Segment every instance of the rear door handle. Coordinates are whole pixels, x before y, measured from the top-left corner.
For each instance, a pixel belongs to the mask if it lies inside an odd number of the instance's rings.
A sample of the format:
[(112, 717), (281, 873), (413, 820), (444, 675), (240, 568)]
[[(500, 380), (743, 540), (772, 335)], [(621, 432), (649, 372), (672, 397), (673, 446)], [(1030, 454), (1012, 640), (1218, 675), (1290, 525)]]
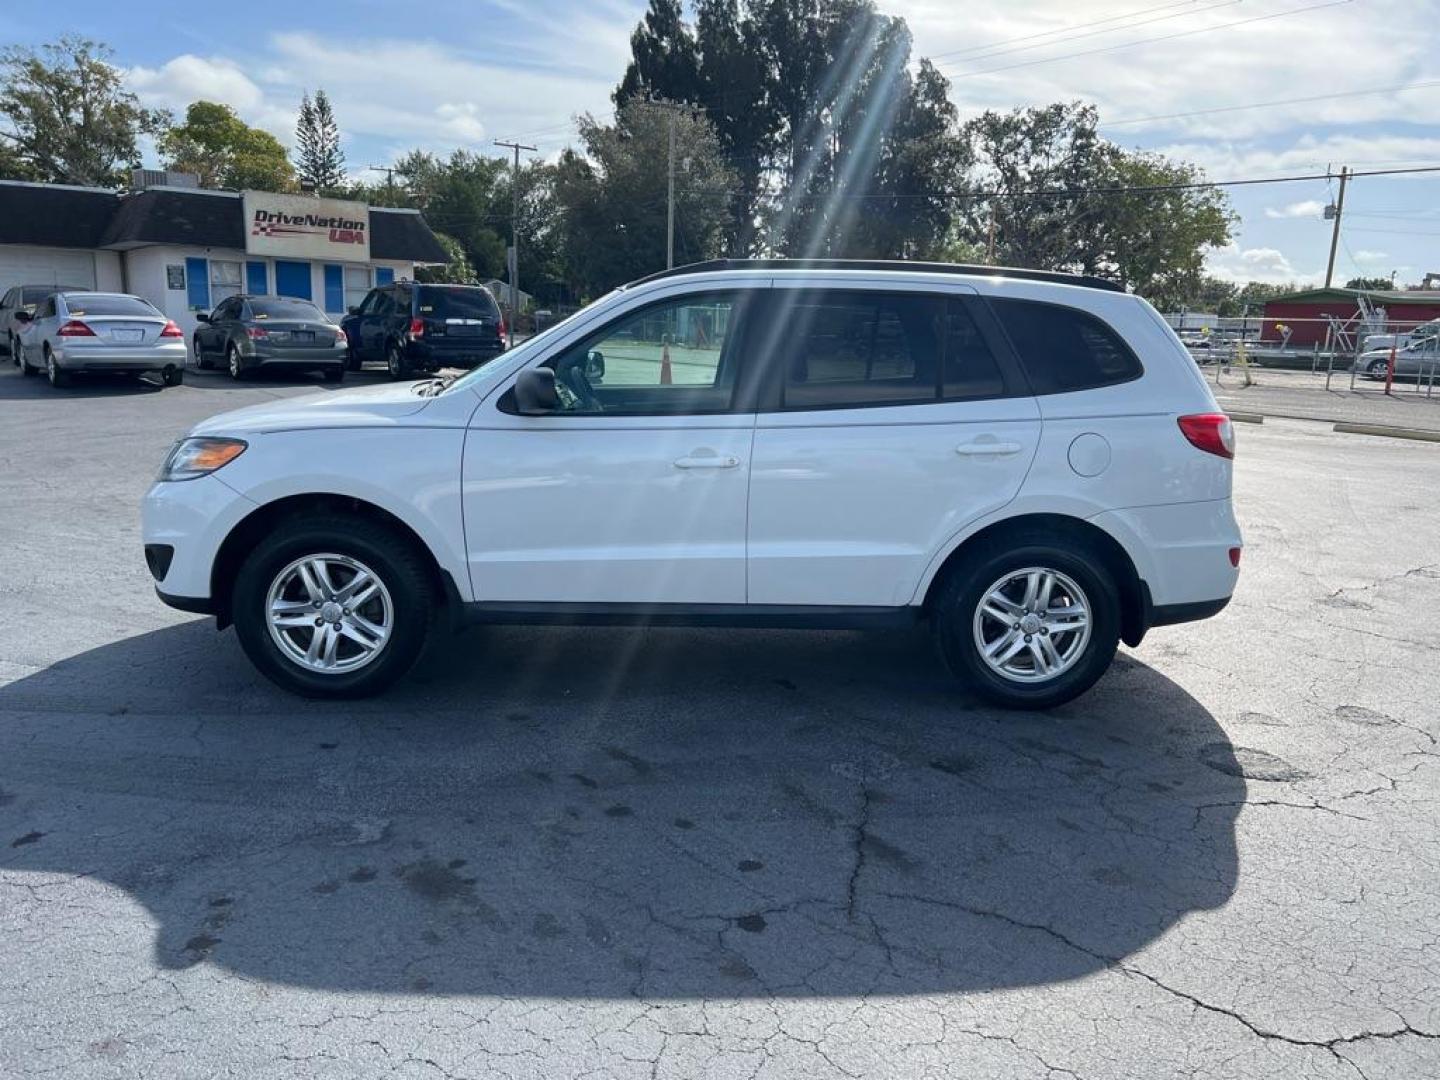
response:
[(981, 456), (1007, 456), (1021, 452), (1024, 448), (1022, 444), (1015, 442), (983, 441), (976, 441), (958, 445), (955, 449), (956, 453), (962, 456), (976, 457)]
[(715, 456), (692, 456), (682, 457), (674, 461), (674, 466), (681, 469), (727, 469), (737, 467), (740, 463), (738, 458), (734, 456)]

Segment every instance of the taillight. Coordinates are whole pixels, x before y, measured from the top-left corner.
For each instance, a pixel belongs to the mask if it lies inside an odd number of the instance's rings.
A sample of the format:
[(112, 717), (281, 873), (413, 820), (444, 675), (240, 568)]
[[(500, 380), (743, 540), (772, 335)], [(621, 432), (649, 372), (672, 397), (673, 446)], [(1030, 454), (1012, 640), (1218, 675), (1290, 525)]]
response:
[(348, 339), (346, 334), (343, 329), (336, 328), (336, 339), (335, 343), (337, 347), (342, 346), (346, 346), (348, 343)]
[(246, 332), (248, 337), (256, 340), (268, 338), (268, 329), (261, 327), (247, 327)]
[(1238, 568), (1241, 560), (1241, 553), (1242, 549), (1239, 547), (1231, 547), (1228, 552), (1230, 561), (1233, 568)]
[(75, 337), (96, 336), (93, 330), (86, 324), (77, 320), (69, 320), (56, 331), (58, 337)]
[(503, 314), (501, 314), (498, 321), (498, 334), (501, 339), (505, 338), (507, 334), (507, 325)]
[(159, 336), (162, 338), (183, 338), (183, 333), (176, 323), (172, 319), (167, 321)]
[(1206, 413), (1178, 417), (1179, 427), (1189, 442), (1200, 450), (1228, 459), (1234, 458), (1235, 442), (1233, 426), (1229, 417), (1222, 413)]
[(409, 328), (409, 335), (412, 339), (423, 337), (425, 332), (425, 324), (423, 319), (416, 317), (411, 320)]

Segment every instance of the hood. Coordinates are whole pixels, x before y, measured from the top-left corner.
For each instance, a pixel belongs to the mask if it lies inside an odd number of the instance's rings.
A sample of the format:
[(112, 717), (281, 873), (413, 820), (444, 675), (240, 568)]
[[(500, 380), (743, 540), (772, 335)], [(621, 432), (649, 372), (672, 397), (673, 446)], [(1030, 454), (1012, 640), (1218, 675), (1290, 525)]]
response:
[(343, 391), (322, 392), (267, 402), (216, 415), (196, 424), (191, 433), (198, 435), (219, 435), (292, 429), (335, 427), (385, 426), (418, 413), (437, 399), (419, 396), (414, 390), (415, 382), (386, 383)]

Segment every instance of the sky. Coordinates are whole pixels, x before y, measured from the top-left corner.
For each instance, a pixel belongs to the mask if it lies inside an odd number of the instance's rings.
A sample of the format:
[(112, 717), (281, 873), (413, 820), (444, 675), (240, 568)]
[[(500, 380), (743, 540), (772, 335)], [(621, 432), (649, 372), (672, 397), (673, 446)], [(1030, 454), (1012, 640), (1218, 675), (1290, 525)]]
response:
[[(1343, 163), (1363, 171), (1440, 164), (1440, 0), (877, 0), (880, 10), (906, 18), (919, 56), (930, 56), (948, 78), (960, 115), (1077, 99), (1098, 104), (1104, 135), (1123, 145), (1155, 150), (1202, 166), (1213, 181), (1337, 171)], [(438, 0), (410, 6), (373, 2), (247, 0), (245, 5), (184, 10), (165, 0), (8, 1), (0, 43), (33, 45), (73, 31), (110, 44), (133, 89), (146, 103), (180, 112), (194, 99), (219, 100), (290, 145), (301, 93), (322, 86), (332, 98), (351, 172), (391, 162), (412, 148), (494, 150), (493, 140), (518, 138), (550, 157), (575, 140), (574, 116), (586, 112), (603, 115), (629, 55), (628, 36), (644, 10), (645, 0)], [(1229, 280), (1314, 283), (1323, 278), (1331, 231), (1322, 210), (1334, 198), (1336, 182), (1319, 179), (1229, 189), (1240, 221), (1230, 245), (1209, 255), (1209, 271)], [(1440, 268), (1440, 178), (1437, 174), (1357, 178), (1349, 184), (1335, 278), (1396, 275), (1402, 285)]]

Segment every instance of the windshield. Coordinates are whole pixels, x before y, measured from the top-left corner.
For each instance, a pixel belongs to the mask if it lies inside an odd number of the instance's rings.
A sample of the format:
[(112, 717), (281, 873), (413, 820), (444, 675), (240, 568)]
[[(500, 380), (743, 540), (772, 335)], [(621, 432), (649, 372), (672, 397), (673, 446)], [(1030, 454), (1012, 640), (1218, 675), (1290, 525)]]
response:
[(580, 316), (617, 294), (613, 291), (593, 303), (581, 309), (503, 354), (495, 361), (472, 370), (449, 385), (448, 390), (467, 388), (482, 392), (488, 384), (514, 371), (519, 363), (538, 349), (543, 349)]
[(251, 299), (250, 305), (253, 316), (256, 320), (279, 319), (326, 321), (324, 316), (315, 305), (307, 301), (287, 299)]
[(71, 317), (100, 316), (136, 316), (157, 317), (160, 313), (147, 302), (135, 297), (119, 295), (91, 294), (66, 294), (64, 299), (67, 312)]
[(498, 314), (496, 303), (487, 289), (475, 287), (462, 287), (440, 288), (432, 286), (423, 286), (418, 290), (417, 312), (421, 317), (442, 318), (495, 318)]

